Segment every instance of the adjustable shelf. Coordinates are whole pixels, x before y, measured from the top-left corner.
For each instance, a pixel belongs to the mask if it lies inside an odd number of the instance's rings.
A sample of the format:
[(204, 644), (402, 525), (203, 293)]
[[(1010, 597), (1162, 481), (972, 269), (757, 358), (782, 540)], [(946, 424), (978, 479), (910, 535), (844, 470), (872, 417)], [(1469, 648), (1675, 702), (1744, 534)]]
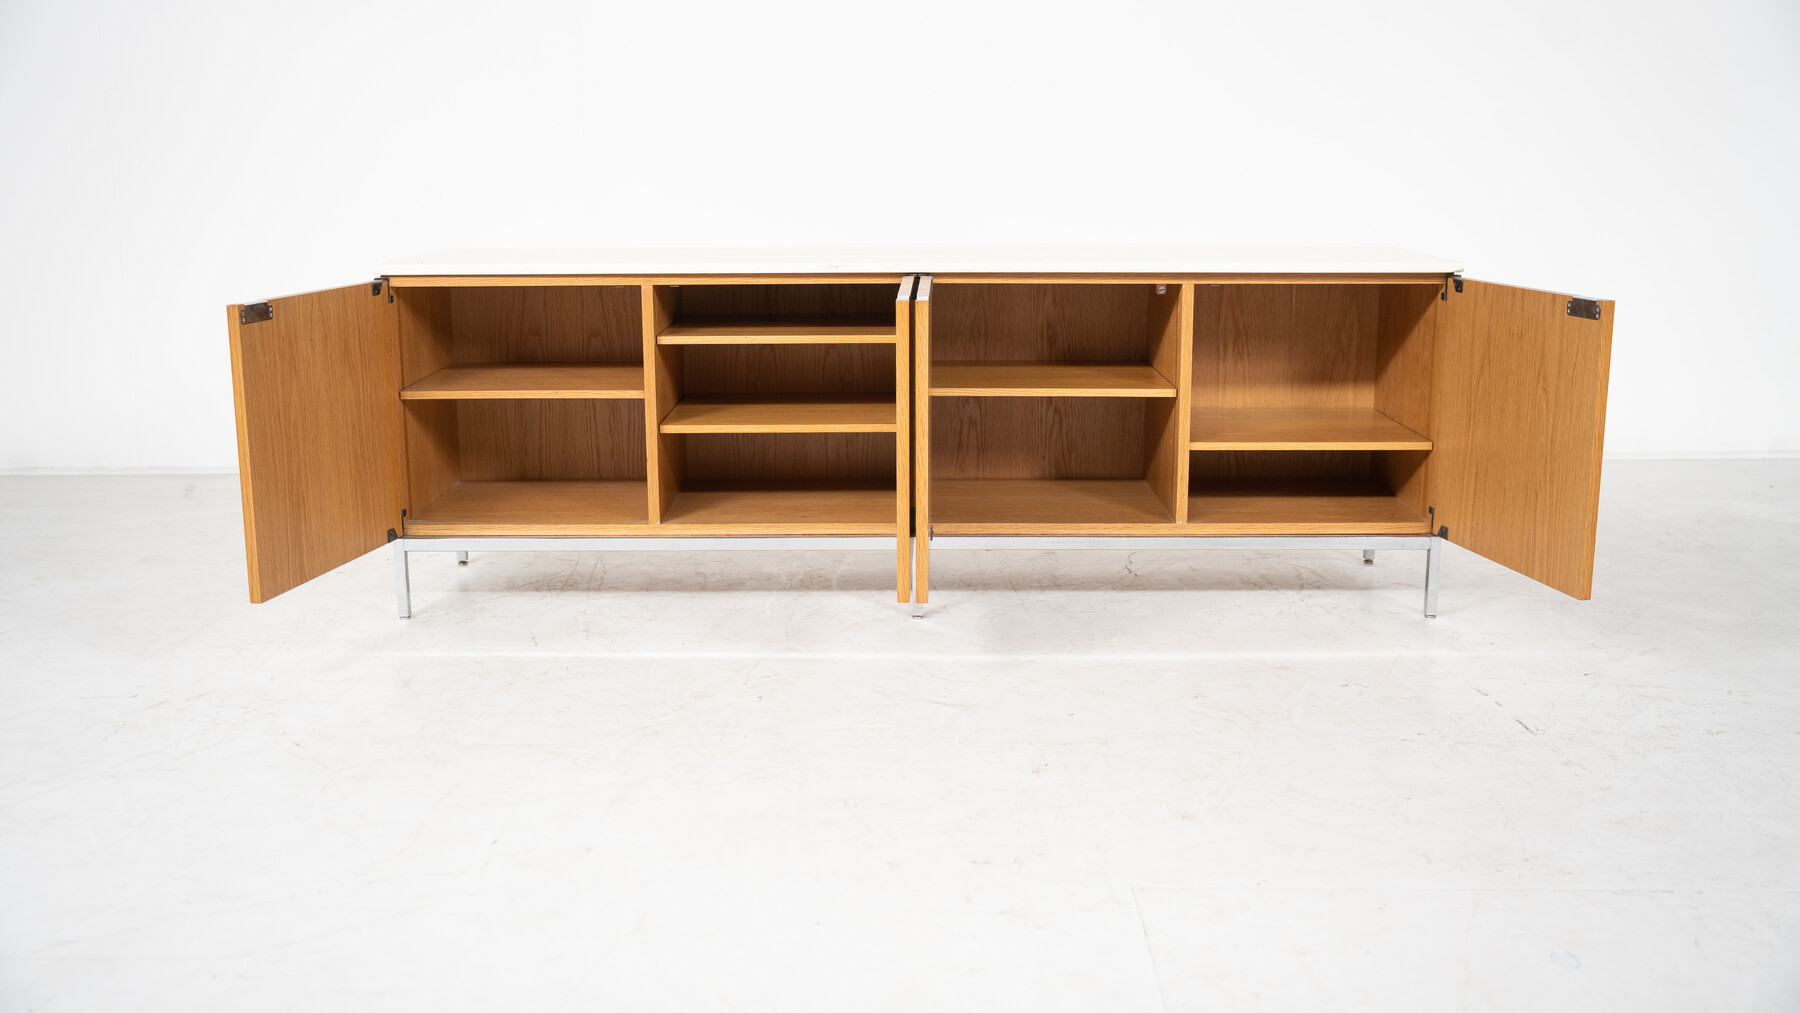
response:
[(405, 521), (405, 536), (595, 536), (618, 535), (645, 536), (655, 533), (648, 524), (646, 483), (642, 480), (581, 481), (523, 480), (515, 481), (458, 481)]
[(1177, 397), (1176, 386), (1149, 364), (1065, 364), (1034, 362), (966, 362), (962, 363), (934, 363), (931, 367), (931, 392), (933, 396), (1100, 397)]
[(789, 480), (727, 481), (688, 481), (672, 501), (659, 528), (668, 535), (720, 534), (725, 535), (894, 535), (896, 531), (896, 490), (890, 485)]
[(551, 399), (640, 399), (644, 397), (644, 371), (641, 365), (553, 365), (494, 364), (490, 365), (455, 365), (441, 369), (399, 392), (403, 400)]
[(1433, 442), (1373, 408), (1218, 408), (1195, 406), (1190, 415), (1190, 449), (1213, 451), (1255, 451), (1402, 450), (1429, 451)]
[(931, 532), (946, 535), (1173, 533), (1172, 519), (1147, 482), (1140, 479), (973, 479), (938, 479), (932, 483)]
[(1344, 479), (1301, 479), (1278, 481), (1223, 481), (1204, 484), (1189, 492), (1188, 522), (1177, 529), (1181, 534), (1237, 535), (1358, 534), (1429, 534), (1429, 520), (1373, 480)]
[(662, 421), (658, 431), (668, 434), (737, 433), (896, 433), (896, 403), (892, 395), (761, 395), (741, 394), (733, 395), (689, 395), (682, 398)]
[(773, 320), (765, 316), (705, 316), (677, 319), (656, 336), (657, 343), (666, 345), (765, 344), (896, 344), (896, 324), (892, 313), (885, 315), (825, 315), (797, 317), (785, 320)]

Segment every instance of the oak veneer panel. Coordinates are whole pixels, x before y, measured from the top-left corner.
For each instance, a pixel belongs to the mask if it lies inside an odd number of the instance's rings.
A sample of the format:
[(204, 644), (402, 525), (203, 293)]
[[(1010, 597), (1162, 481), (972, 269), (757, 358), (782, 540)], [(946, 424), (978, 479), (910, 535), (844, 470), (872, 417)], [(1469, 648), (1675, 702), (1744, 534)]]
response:
[(445, 399), (404, 402), (403, 411), (406, 440), (408, 505), (409, 511), (436, 500), (459, 480), (461, 455), (457, 403)]
[[(1415, 432), (1428, 435), (1432, 431), (1431, 418), (1432, 363), (1441, 294), (1448, 295), (1449, 284), (1434, 290), (1420, 286), (1392, 285), (1381, 288), (1377, 325), (1377, 368), (1374, 408)], [(1373, 462), (1398, 497), (1422, 514), (1430, 504), (1428, 454), (1387, 454)]]
[(640, 366), (494, 364), (448, 366), (401, 390), (400, 397), (407, 400), (530, 399), (573, 399), (644, 398), (644, 369)]
[(938, 535), (1086, 534), (1173, 533), (1174, 521), (1145, 480), (962, 479), (935, 481), (932, 531)]
[(1600, 321), (1568, 316), (1566, 295), (1468, 281), (1463, 293), (1451, 292), (1441, 306), (1433, 369), (1431, 500), (1450, 540), (1579, 599), (1590, 598), (1614, 304), (1602, 300)]
[(1163, 293), (1149, 296), (1149, 353), (1152, 367), (1170, 382), (1177, 395), (1173, 400), (1145, 403), (1145, 428), (1146, 480), (1174, 521), (1184, 521), (1187, 506), (1188, 456), (1187, 447), (1192, 368), (1193, 286), (1184, 284), (1166, 284)]
[(644, 479), (646, 474), (646, 446), (642, 408), (635, 400), (611, 399), (603, 400), (456, 400), (459, 455), (458, 476), (464, 480), (567, 480)]
[(765, 317), (753, 316), (684, 317), (662, 331), (656, 339), (663, 344), (894, 344), (896, 340), (896, 322), (891, 312), (882, 317), (852, 316), (797, 317), (787, 320), (772, 321)]
[(680, 445), (685, 464), (683, 489), (692, 481), (770, 481), (877, 482), (893, 488), (897, 433), (714, 433), (665, 435), (662, 439)]
[(912, 323), (912, 406), (911, 425), (914, 456), (913, 463), (914, 494), (912, 508), (912, 525), (917, 538), (913, 548), (913, 581), (916, 600), (922, 604), (929, 601), (929, 570), (933, 472), (931, 463), (932, 427), (931, 365), (932, 299), (935, 279), (929, 275), (920, 275), (911, 305)]
[(896, 390), (895, 345), (759, 345), (685, 346), (670, 350), (682, 352), (682, 391), (693, 394), (884, 394), (892, 398)]
[(677, 495), (661, 525), (667, 534), (753, 535), (896, 535), (896, 491), (891, 487), (830, 486), (806, 482), (786, 487), (764, 483), (718, 483), (692, 482)]
[(939, 284), (935, 288), (931, 342), (933, 362), (1031, 361), (1068, 363), (1147, 362), (1151, 285), (991, 284)]
[(676, 311), (670, 325), (676, 329), (695, 319), (703, 321), (724, 317), (739, 320), (758, 318), (771, 325), (818, 323), (853, 320), (865, 323), (885, 322), (888, 335), (894, 334), (894, 295), (899, 275), (876, 284), (844, 282), (797, 284), (765, 279), (759, 284), (685, 284), (673, 288)]
[(402, 386), (409, 386), (455, 362), (455, 347), (452, 316), (452, 292), (446, 289), (394, 290), (390, 287), (398, 320), (398, 330), (401, 346)]
[(1372, 407), (1376, 373), (1376, 336), (1381, 288), (1351, 285), (1203, 285), (1196, 288), (1192, 392), (1195, 407)]
[(934, 364), (932, 395), (937, 396), (1022, 396), (1134, 397), (1175, 398), (1176, 386), (1149, 364), (1063, 364), (1032, 362), (997, 362), (973, 363), (940, 361)]
[(453, 361), (457, 363), (504, 363), (628, 364), (644, 362), (640, 319), (642, 294), (637, 286), (534, 287), (459, 288), (451, 290), (451, 321), (454, 338)]
[(895, 432), (897, 428), (895, 401), (891, 395), (687, 395), (661, 422), (662, 433), (830, 433)]
[(1225, 484), (1201, 487), (1190, 495), (1188, 522), (1179, 529), (1180, 534), (1235, 535), (1378, 534), (1417, 534), (1429, 531), (1427, 519), (1373, 482), (1312, 481)]
[(657, 336), (672, 321), (676, 306), (676, 289), (645, 284), (640, 291), (642, 356), (646, 367), (646, 396), (644, 407), (650, 523), (658, 524), (679, 490), (680, 478), (685, 469), (685, 442), (679, 437), (663, 435), (660, 431), (660, 422), (680, 399), (686, 360), (686, 347), (658, 345)]
[(346, 288), (272, 300), (272, 319), (241, 325), (240, 306), (227, 307), (245, 528), (249, 596), (254, 603), (264, 601), (384, 544), (387, 531), (400, 525), (406, 468), (400, 404), (396, 396), (402, 374), (394, 306), (365, 283)]
[[(1146, 467), (1145, 398), (942, 397), (930, 398), (930, 480), (976, 478), (1143, 479)], [(934, 376), (941, 365), (933, 365)]]
[(654, 533), (647, 523), (647, 497), (644, 481), (459, 481), (405, 522), (408, 537), (484, 536), (549, 537), (649, 536)]
[(1190, 415), (1190, 449), (1223, 451), (1240, 450), (1430, 450), (1431, 441), (1372, 408), (1213, 408), (1197, 405)]
[(896, 602), (907, 602), (910, 598), (912, 573), (911, 549), (913, 486), (911, 464), (913, 456), (912, 443), (911, 310), (918, 279), (915, 274), (902, 278), (896, 293), (894, 308), (897, 342), (894, 352), (895, 399), (898, 429), (895, 442)]

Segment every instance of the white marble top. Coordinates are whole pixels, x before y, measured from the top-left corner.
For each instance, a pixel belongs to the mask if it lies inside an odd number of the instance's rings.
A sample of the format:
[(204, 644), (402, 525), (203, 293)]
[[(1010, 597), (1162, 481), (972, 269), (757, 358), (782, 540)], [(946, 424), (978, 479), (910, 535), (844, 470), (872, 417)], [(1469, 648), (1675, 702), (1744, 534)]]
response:
[(1059, 274), (1120, 273), (1156, 275), (1302, 273), (1449, 274), (1463, 270), (1459, 262), (1395, 248), (1313, 247), (1122, 248), (1014, 248), (818, 248), (518, 250), (453, 250), (395, 260), (376, 268), (382, 276), (435, 275), (557, 275), (952, 274)]

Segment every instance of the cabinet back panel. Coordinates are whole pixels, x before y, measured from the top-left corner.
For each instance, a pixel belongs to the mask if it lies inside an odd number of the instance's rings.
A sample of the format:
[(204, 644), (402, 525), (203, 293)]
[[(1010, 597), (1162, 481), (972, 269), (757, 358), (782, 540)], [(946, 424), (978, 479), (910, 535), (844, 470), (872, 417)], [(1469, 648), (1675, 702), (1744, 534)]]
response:
[(1241, 480), (1362, 480), (1370, 476), (1374, 453), (1369, 451), (1195, 451), (1190, 453), (1190, 489), (1203, 489)]
[(454, 361), (461, 363), (642, 363), (643, 349), (641, 323), (641, 291), (639, 286), (585, 286), (581, 287), (499, 287), (451, 289), (450, 310)]
[(841, 284), (835, 285), (771, 284), (767, 285), (684, 285), (675, 288), (676, 319), (698, 316), (767, 317), (773, 320), (810, 316), (894, 316), (895, 286), (891, 284)]
[(895, 345), (688, 345), (683, 351), (684, 393), (695, 394), (782, 393), (791, 394), (818, 394), (841, 393), (871, 394), (894, 393), (896, 382)]
[(896, 435), (891, 433), (757, 434), (692, 434), (664, 438), (682, 441), (685, 464), (684, 479), (699, 481), (791, 482), (833, 480), (882, 483), (891, 489), (895, 483)]
[(1142, 284), (966, 284), (942, 283), (932, 289), (931, 358), (937, 362), (1020, 361), (1080, 363), (1145, 362), (1149, 360), (1150, 303), (1155, 287)]
[(930, 462), (932, 477), (943, 479), (976, 478), (1052, 478), (1105, 479), (1145, 478), (1146, 471), (1145, 413), (1143, 400), (1134, 398), (935, 397), (931, 399)]
[(1377, 367), (1377, 339), (1380, 287), (1364, 285), (1201, 285), (1195, 287), (1194, 346), (1192, 377), (1194, 404), (1209, 407), (1373, 407)]
[(641, 403), (635, 400), (476, 400), (456, 402), (459, 458), (458, 477), (464, 480), (584, 480), (643, 479), (646, 475), (645, 419)]

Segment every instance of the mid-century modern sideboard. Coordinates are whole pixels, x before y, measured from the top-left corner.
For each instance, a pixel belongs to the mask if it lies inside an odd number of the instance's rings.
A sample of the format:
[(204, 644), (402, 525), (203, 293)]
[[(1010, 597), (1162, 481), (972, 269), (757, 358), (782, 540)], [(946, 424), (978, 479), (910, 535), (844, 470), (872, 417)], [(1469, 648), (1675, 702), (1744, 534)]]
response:
[(1462, 279), (1458, 263), (1392, 249), (463, 251), (393, 262), (370, 283), (228, 308), (251, 601), (260, 602), (391, 542), (401, 617), (410, 615), (409, 552), (478, 550), (877, 549), (895, 553), (897, 599), (923, 613), (933, 548), (1171, 548), (1425, 550), (1425, 614), (1434, 616), (1439, 545), (1451, 541), (1580, 599), (1590, 597), (1613, 303)]

